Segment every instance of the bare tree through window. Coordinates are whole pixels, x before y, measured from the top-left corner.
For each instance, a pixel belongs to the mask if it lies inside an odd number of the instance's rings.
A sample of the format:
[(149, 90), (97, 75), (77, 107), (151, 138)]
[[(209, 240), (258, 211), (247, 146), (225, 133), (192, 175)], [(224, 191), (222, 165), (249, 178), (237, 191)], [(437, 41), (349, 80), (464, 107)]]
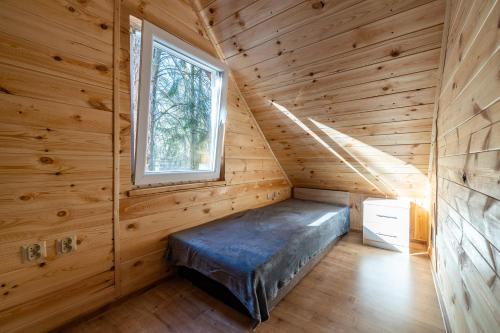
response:
[(155, 43), (153, 50), (151, 80), (150, 112), (147, 151), (147, 171), (154, 172), (168, 170), (202, 170), (211, 168), (208, 153), (210, 148), (211, 98), (211, 73), (170, 53), (165, 47)]

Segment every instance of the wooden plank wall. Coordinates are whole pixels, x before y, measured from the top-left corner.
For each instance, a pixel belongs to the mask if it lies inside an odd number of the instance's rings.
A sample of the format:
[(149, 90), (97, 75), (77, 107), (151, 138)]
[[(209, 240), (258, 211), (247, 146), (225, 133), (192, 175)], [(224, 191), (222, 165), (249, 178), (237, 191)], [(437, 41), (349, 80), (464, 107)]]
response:
[(295, 186), (336, 190), (389, 196), (424, 197), (428, 192), (427, 177), (435, 91), (444, 17), (444, 0), (403, 0), (391, 1), (369, 0), (324, 1), (306, 0), (271, 1), (267, 0), (209, 1), (197, 1), (197, 7), (213, 39), (233, 71), (244, 96), (285, 171)]
[[(114, 0), (60, 0), (56, 1), (30, 0), (25, 1), (5, 0), (0, 3), (0, 209), (0, 331), (45, 331), (165, 276), (166, 270), (161, 257), (167, 235), (171, 232), (239, 211), (269, 204), (268, 193), (278, 192), (277, 201), (290, 197), (290, 187), (234, 84), (230, 87), (228, 125), (225, 150), (225, 178), (227, 185), (173, 192), (127, 197), (127, 191), (132, 189), (130, 170), (130, 128), (128, 60), (128, 13), (143, 17), (192, 44), (214, 54), (213, 48), (189, 3), (181, 0), (156, 1), (123, 0), (121, 9), (120, 74), (119, 107), (113, 108), (113, 49), (114, 13)], [(22, 264), (19, 246), (43, 239), (47, 244), (47, 259), (33, 264)], [(119, 159), (120, 182), (113, 184), (113, 115), (119, 115), (121, 143)], [(76, 234), (78, 241), (78, 251), (64, 256), (55, 256), (54, 239)], [(113, 225), (113, 203), (119, 205), (119, 224)], [(113, 235), (114, 226), (120, 236), (115, 239), (118, 251), (114, 254)], [(120, 201), (113, 202), (113, 186), (119, 190)], [(120, 272), (120, 278), (115, 286), (115, 272)]]
[[(113, 174), (112, 140), (113, 0), (76, 1), (6, 0), (0, 2), (0, 268), (0, 331), (42, 331), (112, 300), (114, 292), (114, 277), (112, 204)], [(20, 246), (42, 239), (47, 242), (47, 259), (36, 263), (26, 264), (21, 263)], [(78, 241), (78, 252), (56, 257), (54, 245), (55, 239), (76, 234)]]
[(500, 3), (493, 0), (449, 1), (449, 26), (437, 117), (437, 223), (433, 254), (438, 285), (453, 332), (500, 332), (500, 170), (499, 166), (500, 156), (500, 101), (500, 56), (499, 51)]

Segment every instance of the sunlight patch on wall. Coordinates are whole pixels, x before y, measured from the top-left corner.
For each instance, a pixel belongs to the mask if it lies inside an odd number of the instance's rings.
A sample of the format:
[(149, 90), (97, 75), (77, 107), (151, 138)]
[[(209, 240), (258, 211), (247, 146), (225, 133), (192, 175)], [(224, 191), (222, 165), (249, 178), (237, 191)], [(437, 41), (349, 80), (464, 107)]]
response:
[[(325, 134), (355, 160), (361, 165), (372, 175), (399, 197), (407, 197), (409, 192), (406, 187), (405, 183), (412, 187), (420, 197), (428, 198), (430, 191), (430, 185), (427, 176), (422, 173), (418, 168), (407, 162), (402, 161), (391, 155), (338, 131), (311, 118), (308, 118), (315, 126)], [(406, 179), (400, 179), (398, 175), (405, 175)], [(399, 169), (399, 173), (394, 173), (395, 168)], [(383, 164), (379, 163), (383, 160)]]
[(299, 119), (293, 114), (289, 111), (283, 106), (273, 101), (269, 102), (275, 107), (282, 113), (295, 123), (325, 148), (336, 157), (340, 159), (346, 165), (356, 173), (364, 180), (379, 191), (381, 194), (385, 195), (385, 193), (382, 189), (367, 178), (341, 155), (336, 151), (322, 139), (313, 131)]

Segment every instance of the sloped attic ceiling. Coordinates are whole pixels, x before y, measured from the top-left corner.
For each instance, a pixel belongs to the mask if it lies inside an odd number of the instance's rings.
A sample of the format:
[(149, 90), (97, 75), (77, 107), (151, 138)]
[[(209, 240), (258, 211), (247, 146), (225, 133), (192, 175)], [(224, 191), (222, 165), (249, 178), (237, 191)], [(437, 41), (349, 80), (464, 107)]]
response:
[(377, 194), (422, 197), (427, 193), (427, 170), (429, 160), (433, 113), (445, 7), (445, 0), (325, 0), (321, 1), (299, 0), (199, 0), (196, 5), (209, 32), (232, 71), (243, 94), (279, 161), (295, 186), (311, 187)]

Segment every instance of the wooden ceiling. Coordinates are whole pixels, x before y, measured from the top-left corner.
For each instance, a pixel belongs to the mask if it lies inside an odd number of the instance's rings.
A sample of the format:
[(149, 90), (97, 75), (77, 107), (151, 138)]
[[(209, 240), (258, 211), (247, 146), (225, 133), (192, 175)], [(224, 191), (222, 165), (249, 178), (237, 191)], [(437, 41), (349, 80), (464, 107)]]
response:
[(444, 16), (444, 0), (322, 0), (197, 0), (196, 5), (212, 39), (229, 65), (246, 100), (278, 159), (295, 186), (324, 188), (381, 195), (424, 196), (427, 191), (427, 171), (429, 158), (434, 104)]

